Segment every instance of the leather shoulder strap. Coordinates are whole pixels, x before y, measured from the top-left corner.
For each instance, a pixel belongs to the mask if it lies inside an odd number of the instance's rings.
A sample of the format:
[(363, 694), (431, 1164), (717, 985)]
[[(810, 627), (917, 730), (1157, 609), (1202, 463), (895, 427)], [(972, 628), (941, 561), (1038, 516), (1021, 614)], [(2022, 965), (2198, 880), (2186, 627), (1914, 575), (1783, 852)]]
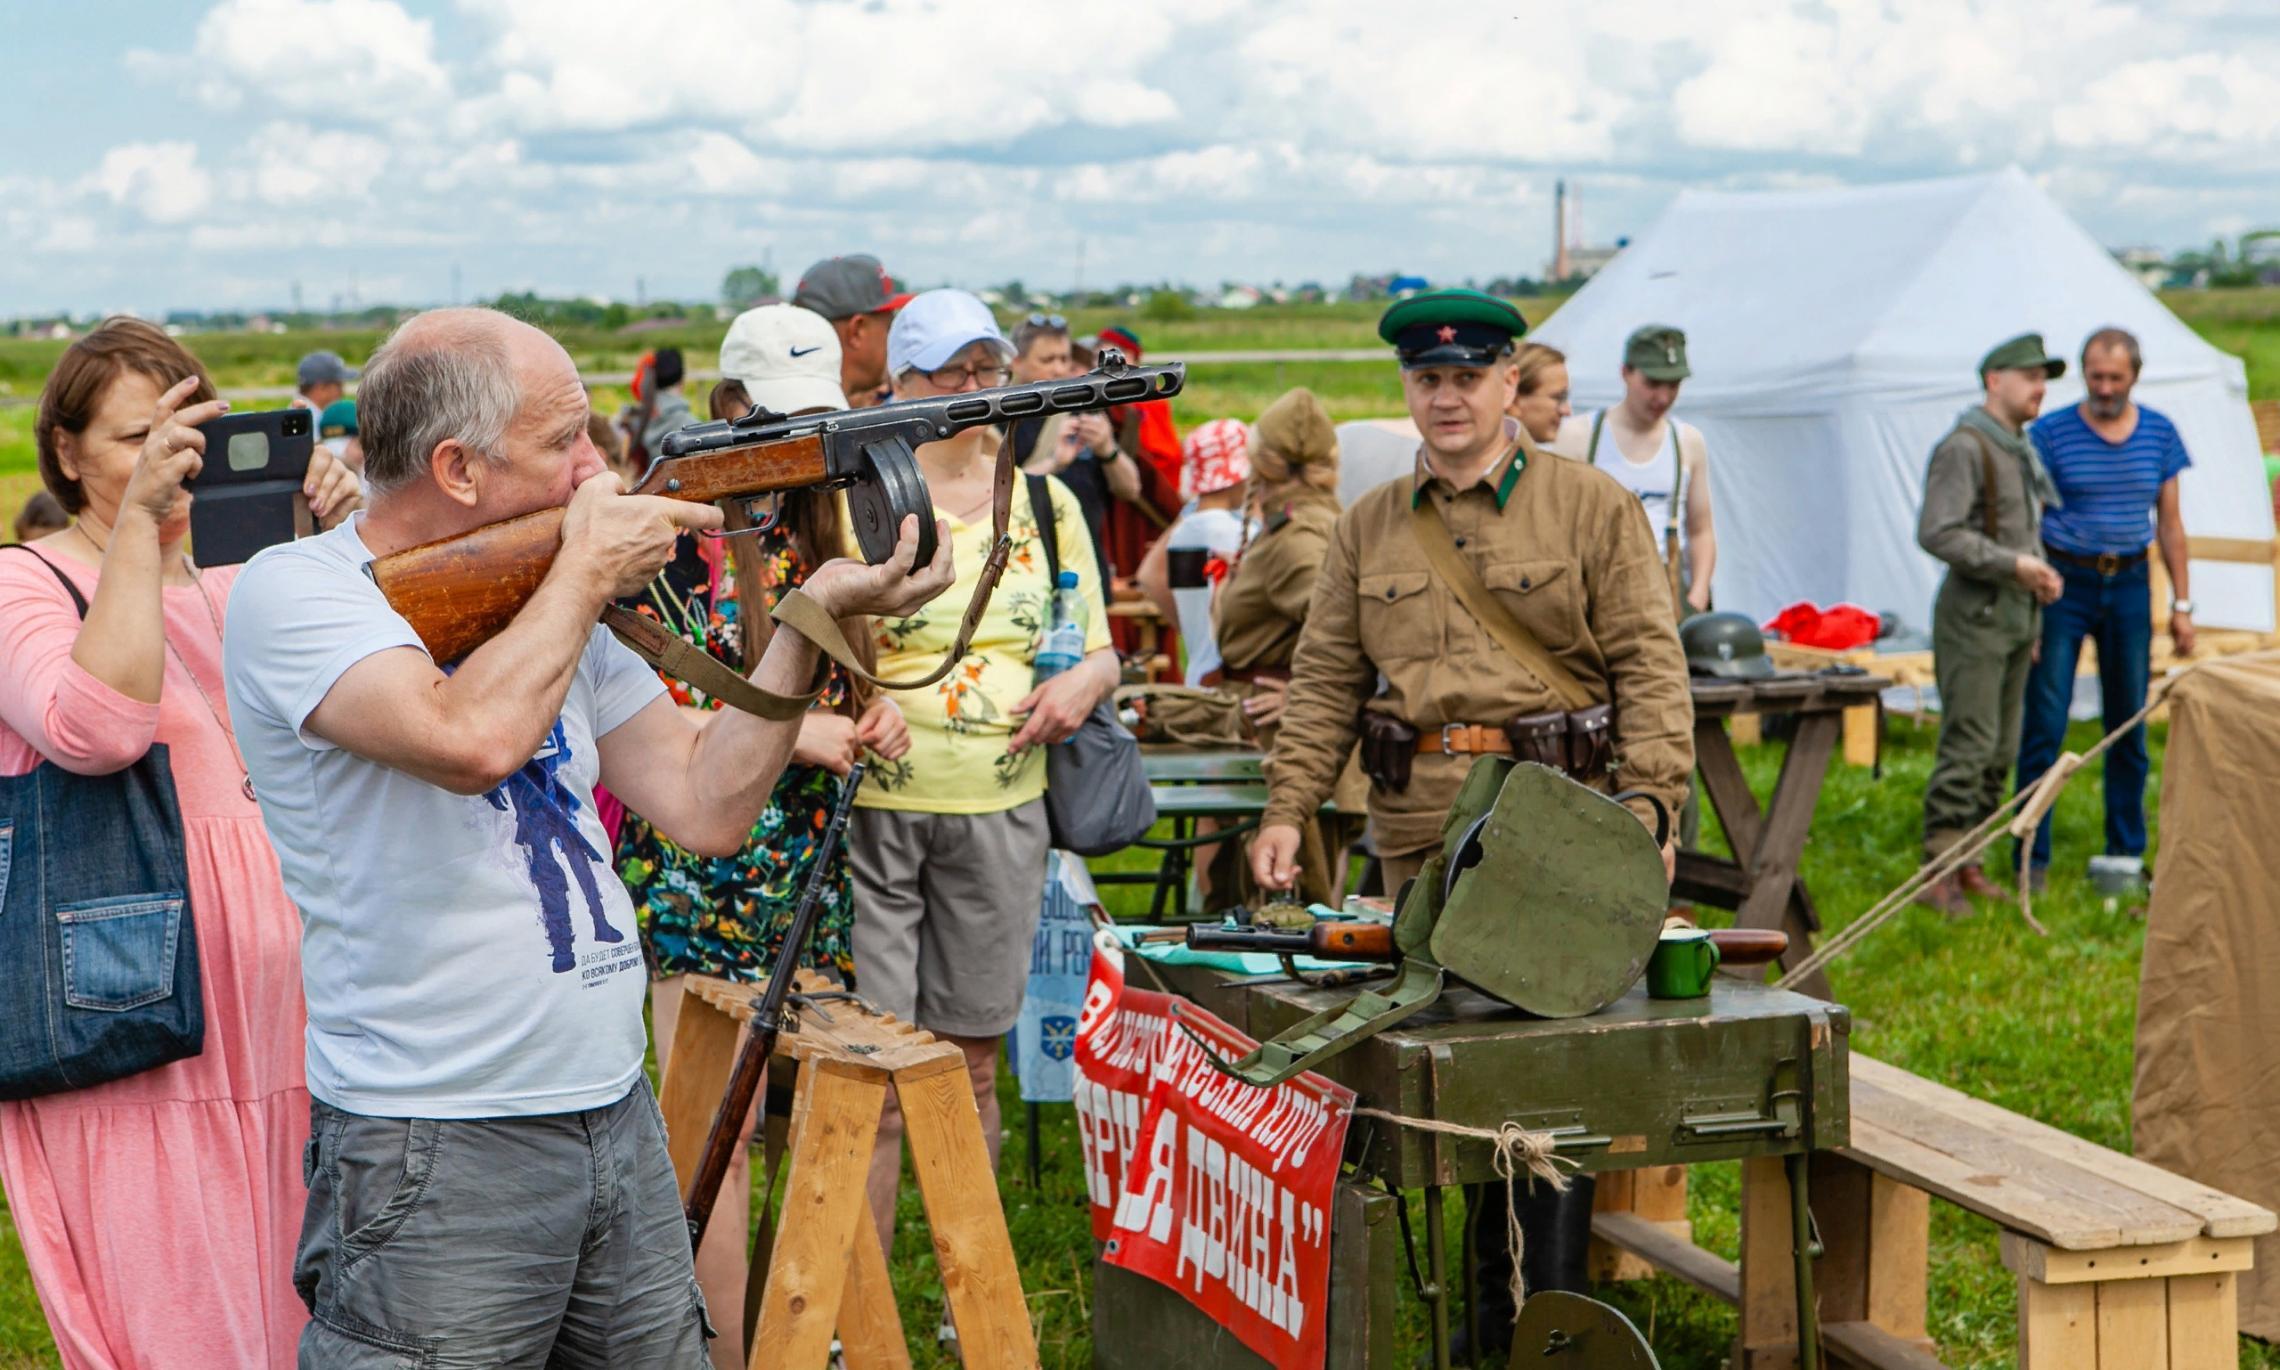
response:
[(1488, 589), (1455, 544), (1432, 498), (1417, 499), (1412, 509), (1411, 525), (1417, 540), (1436, 572), (1498, 644), (1560, 697), (1570, 711), (1584, 710), (1599, 704), (1582, 683), (1533, 636)]
[(1025, 475), (1025, 481), (1033, 517), (1047, 565), (1049, 582), (1057, 587), (1060, 568), (1056, 517), (1047, 476)]
[(734, 708), (770, 720), (792, 719), (804, 714), (821, 694), (828, 669), (819, 669), (817, 687), (804, 695), (785, 695), (762, 689), (656, 621), (613, 604), (603, 611), (602, 621), (622, 643), (651, 666)]

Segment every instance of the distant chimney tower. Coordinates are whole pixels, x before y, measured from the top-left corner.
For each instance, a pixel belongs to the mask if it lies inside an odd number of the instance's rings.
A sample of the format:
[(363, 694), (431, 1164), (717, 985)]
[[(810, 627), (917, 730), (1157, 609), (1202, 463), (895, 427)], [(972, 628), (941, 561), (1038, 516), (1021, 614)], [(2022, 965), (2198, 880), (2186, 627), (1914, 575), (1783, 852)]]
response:
[(1562, 177), (1555, 182), (1555, 254), (1552, 269), (1553, 281), (1564, 281), (1571, 274), (1568, 251), (1570, 240), (1565, 183)]

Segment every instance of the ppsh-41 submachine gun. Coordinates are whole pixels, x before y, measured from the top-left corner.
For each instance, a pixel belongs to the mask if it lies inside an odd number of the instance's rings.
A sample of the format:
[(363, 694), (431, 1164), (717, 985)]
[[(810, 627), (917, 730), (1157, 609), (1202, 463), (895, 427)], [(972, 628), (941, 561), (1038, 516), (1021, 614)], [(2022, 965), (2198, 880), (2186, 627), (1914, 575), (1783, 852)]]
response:
[[(933, 509), (913, 448), (980, 426), (1170, 398), (1184, 388), (1184, 364), (1129, 365), (1115, 348), (1103, 348), (1095, 369), (1079, 377), (892, 402), (871, 408), (789, 417), (757, 408), (739, 418), (695, 425), (665, 437), (661, 455), (631, 492), (695, 502), (750, 501), (803, 487), (843, 490), (857, 547), (874, 565), (891, 558), (904, 517), (918, 517), (917, 567), (929, 563), (936, 550)], [(506, 627), (543, 581), (559, 548), (564, 510), (542, 510), (401, 551), (374, 561), (367, 570), (439, 664), (459, 660)], [(940, 678), (961, 655), (1006, 563), (1014, 464), (1010, 440), (998, 452), (993, 509), (995, 543), (963, 622), (957, 647), (934, 674), (914, 680), (877, 681), (847, 659), (839, 662), (885, 688), (917, 688)], [(675, 652), (659, 625), (631, 614), (604, 613), (613, 631), (654, 664)], [(838, 660), (842, 654), (807, 622), (785, 620)], [(701, 680), (692, 682), (733, 704), (741, 701)]]

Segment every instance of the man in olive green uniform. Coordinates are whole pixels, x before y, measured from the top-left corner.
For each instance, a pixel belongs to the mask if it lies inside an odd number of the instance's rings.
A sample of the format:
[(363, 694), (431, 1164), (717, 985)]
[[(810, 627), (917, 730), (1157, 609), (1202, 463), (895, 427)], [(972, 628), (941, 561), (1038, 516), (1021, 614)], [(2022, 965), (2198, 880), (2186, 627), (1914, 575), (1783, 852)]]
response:
[[(2038, 633), (2040, 607), (2058, 596), (2063, 582), (2041, 553), (2040, 528), (2044, 509), (2058, 502), (2057, 490), (2024, 428), (2038, 414), (2047, 381), (2064, 373), (2065, 360), (2048, 355), (2039, 334), (2025, 334), (1994, 347), (1980, 362), (1983, 402), (1965, 410), (1931, 454), (1917, 537), (1921, 546), (1948, 566), (1933, 611), (1933, 644), (1941, 713), (1936, 759), (1924, 798), (1925, 859), (1937, 858), (1998, 808), (2018, 748), (2024, 695)], [(2010, 897), (1973, 861), (1959, 873), (1927, 886), (1919, 901), (1955, 917), (1970, 913), (1969, 896)]]
[[(1509, 304), (1475, 291), (1443, 289), (1399, 302), (1381, 320), (1380, 336), (1397, 348), (1408, 406), (1423, 439), (1413, 473), (1369, 491), (1339, 518), (1327, 548), (1294, 659), (1287, 707), (1273, 753), (1269, 800), (1252, 851), (1253, 876), (1268, 889), (1291, 884), (1302, 822), (1329, 795), (1367, 711), (1415, 729), (1413, 768), (1400, 789), (1373, 782), (1368, 805), (1390, 891), (1415, 874), (1439, 844), (1441, 826), (1463, 778), (1481, 752), (1509, 753), (1508, 722), (1567, 708), (1558, 694), (1506, 650), (1433, 568), (1411, 519), (1428, 500), (1476, 578), (1589, 693), (1614, 707), (1620, 786), (1649, 792), (1675, 813), (1685, 794), (1693, 763), (1689, 686), (1660, 556), (1634, 496), (1596, 468), (1543, 455), (1505, 413), (1518, 389), (1512, 342), (1526, 326)], [(1591, 1186), (1578, 1183), (1564, 1196), (1542, 1187), (1521, 1200), (1530, 1288), (1581, 1288)], [(1467, 1204), (1477, 1258), (1473, 1348), (1490, 1349), (1509, 1340), (1502, 1189)]]

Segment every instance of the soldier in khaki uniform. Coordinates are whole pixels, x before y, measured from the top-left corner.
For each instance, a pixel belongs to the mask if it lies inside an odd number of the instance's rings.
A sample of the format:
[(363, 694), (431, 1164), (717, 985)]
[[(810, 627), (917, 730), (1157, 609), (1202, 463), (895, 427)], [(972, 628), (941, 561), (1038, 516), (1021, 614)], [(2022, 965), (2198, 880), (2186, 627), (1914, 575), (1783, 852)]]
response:
[[(1261, 747), (1271, 752), (1285, 708), (1291, 663), (1337, 519), (1338, 449), (1335, 429), (1322, 403), (1309, 389), (1297, 388), (1276, 399), (1258, 418), (1250, 454), (1260, 530), (1242, 551), (1213, 605), (1214, 625), (1223, 664), (1215, 684), (1241, 701), (1242, 719)], [(1302, 829), (1298, 896), (1311, 902), (1332, 902), (1339, 890), (1344, 853), (1360, 832), (1368, 784), (1349, 754), (1333, 793), (1339, 816), (1328, 819), (1310, 817)], [(1244, 865), (1230, 843), (1231, 865)]]
[(1330, 794), (1366, 709), (1417, 729), (1415, 768), (1399, 792), (1374, 785), (1368, 800), (1391, 890), (1414, 874), (1437, 847), (1446, 811), (1476, 755), (1512, 750), (1503, 726), (1510, 720), (1561, 708), (1558, 696), (1511, 657), (1435, 575), (1409, 524), (1415, 502), (1431, 499), (1482, 581), (1552, 655), (1616, 711), (1621, 787), (1650, 791), (1676, 812), (1693, 765), (1688, 677), (1652, 536), (1628, 491), (1590, 466), (1548, 458), (1504, 412), (1516, 388), (1512, 341), (1526, 326), (1509, 304), (1475, 291), (1445, 290), (1424, 293), (1389, 309), (1379, 332), (1399, 350), (1409, 408), (1423, 438), (1414, 474), (1369, 491), (1340, 517), (1329, 540), (1296, 652), (1268, 804), (1251, 853), (1255, 876), (1270, 889), (1290, 886), (1302, 823)]
[[(1254, 877), (1268, 889), (1291, 885), (1304, 822), (1330, 793), (1368, 713), (1373, 749), (1391, 755), (1387, 740), (1412, 732), (1413, 765), (1397, 787), (1373, 764), (1369, 808), (1390, 890), (1414, 875), (1436, 848), (1449, 805), (1479, 753), (1513, 751), (1507, 724), (1567, 708), (1560, 695), (1507, 651), (1434, 570), (1412, 521), (1421, 501), (1429, 501), (1477, 580), (1597, 701), (1613, 705), (1620, 787), (1650, 792), (1674, 813), (1684, 798), (1693, 764), (1689, 684), (1660, 558), (1635, 496), (1598, 469), (1544, 455), (1505, 412), (1518, 389), (1513, 340), (1526, 326), (1509, 304), (1476, 291), (1443, 289), (1400, 302), (1384, 315), (1379, 333), (1398, 350), (1409, 409), (1423, 438), (1413, 473), (1370, 490), (1339, 518), (1330, 537), (1297, 648), (1281, 731), (1274, 742), (1269, 801), (1251, 853)], [(1581, 1289), (1591, 1186), (1579, 1182), (1561, 1196), (1544, 1189), (1521, 1200), (1529, 1287)], [(1476, 1353), (1510, 1343), (1502, 1188), (1467, 1202), (1477, 1262), (1471, 1344)], [(1589, 782), (1606, 789), (1616, 780), (1602, 763)]]
[[(1961, 412), (1954, 428), (1932, 450), (1919, 522), (1918, 543), (1949, 568), (1935, 600), (1932, 635), (1941, 717), (1936, 756), (1924, 799), (1925, 859), (1937, 858), (1998, 808), (2019, 744), (2024, 696), (2039, 628), (2040, 606), (2058, 598), (2064, 583), (2041, 553), (2042, 512), (2059, 501), (2056, 487), (2024, 429), (2039, 411), (2047, 381), (2064, 373), (2065, 360), (2048, 355), (2039, 334), (2025, 334), (1997, 346), (1980, 362), (1984, 401)], [(1956, 874), (1926, 886), (1918, 901), (1958, 918), (1970, 913), (1969, 897), (2010, 898), (1974, 861)]]

